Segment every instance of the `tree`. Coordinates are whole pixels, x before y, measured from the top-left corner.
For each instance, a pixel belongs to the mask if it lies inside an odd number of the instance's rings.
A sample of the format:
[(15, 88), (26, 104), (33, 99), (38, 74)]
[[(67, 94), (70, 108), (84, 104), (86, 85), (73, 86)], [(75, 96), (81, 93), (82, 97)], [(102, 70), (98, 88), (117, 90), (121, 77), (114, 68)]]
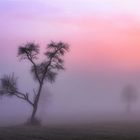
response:
[(137, 90), (135, 89), (136, 88), (131, 85), (126, 85), (128, 86), (125, 86), (122, 92), (122, 96), (123, 100), (126, 104), (126, 110), (129, 114), (131, 112), (131, 108), (132, 104), (136, 102), (137, 98)]
[(21, 60), (26, 60), (30, 62), (31, 66), (31, 72), (33, 75), (34, 79), (38, 84), (37, 90), (33, 90), (33, 99), (29, 98), (29, 93), (24, 93), (20, 92), (17, 86), (17, 78), (13, 75), (15, 74), (9, 75), (4, 75), (1, 79), (0, 91), (0, 95), (2, 96), (6, 95), (11, 97), (14, 96), (27, 102), (32, 108), (32, 112), (31, 116), (29, 120), (29, 123), (33, 124), (37, 121), (36, 114), (38, 108), (38, 104), (43, 86), (46, 81), (52, 83), (55, 81), (57, 75), (60, 70), (64, 70), (64, 61), (63, 57), (65, 53), (69, 50), (69, 45), (65, 43), (61, 42), (53, 42), (53, 41), (47, 45), (46, 52), (44, 53), (45, 57), (45, 60), (39, 63), (37, 62), (39, 51), (39, 45), (36, 44), (31, 42), (27, 43), (22, 46), (19, 46), (18, 53), (18, 58), (19, 56)]

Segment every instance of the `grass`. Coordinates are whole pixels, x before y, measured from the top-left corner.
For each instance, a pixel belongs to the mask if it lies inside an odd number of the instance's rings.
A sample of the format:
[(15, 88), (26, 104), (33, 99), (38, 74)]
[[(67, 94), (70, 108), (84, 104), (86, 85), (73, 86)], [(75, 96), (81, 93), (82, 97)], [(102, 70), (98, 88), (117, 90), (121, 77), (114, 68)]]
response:
[(117, 121), (119, 122), (98, 122), (94, 123), (76, 124), (65, 125), (47, 126), (49, 127), (41, 126), (43, 127), (35, 126), (36, 127), (28, 126), (20, 126), (8, 127), (4, 127), (0, 128), (0, 140), (140, 140), (140, 122), (121, 122)]

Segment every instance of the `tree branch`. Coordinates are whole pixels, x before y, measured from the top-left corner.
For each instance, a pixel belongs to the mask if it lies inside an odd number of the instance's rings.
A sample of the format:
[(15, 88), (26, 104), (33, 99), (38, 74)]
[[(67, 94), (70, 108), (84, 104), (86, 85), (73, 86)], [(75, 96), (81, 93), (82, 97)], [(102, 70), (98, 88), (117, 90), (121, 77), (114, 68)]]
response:
[(45, 71), (42, 78), (41, 82), (43, 83), (45, 76), (47, 72), (48, 68), (51, 64), (54, 57), (57, 53), (58, 51), (62, 49), (62, 47), (58, 48), (57, 48), (54, 53), (50, 58), (49, 62), (46, 67), (45, 70)]
[(30, 57), (28, 53), (26, 53), (28, 59), (33, 65), (35, 70), (35, 74), (39, 83), (41, 83), (41, 81), (38, 75), (37, 71), (37, 67), (31, 56)]
[(49, 62), (46, 67), (45, 70), (45, 71), (40, 82), (40, 84), (38, 92), (36, 96), (35, 97), (35, 103), (34, 101), (35, 105), (38, 101), (40, 97), (41, 92), (40, 92), (45, 78), (46, 72), (47, 74), (48, 69), (51, 64), (54, 57), (57, 53), (58, 51), (62, 49), (62, 47), (58, 48), (57, 48), (54, 53), (50, 58)]
[(28, 94), (25, 95), (25, 94), (18, 91), (15, 91), (14, 95), (17, 97), (26, 101), (31, 105), (34, 106), (33, 102), (30, 100)]

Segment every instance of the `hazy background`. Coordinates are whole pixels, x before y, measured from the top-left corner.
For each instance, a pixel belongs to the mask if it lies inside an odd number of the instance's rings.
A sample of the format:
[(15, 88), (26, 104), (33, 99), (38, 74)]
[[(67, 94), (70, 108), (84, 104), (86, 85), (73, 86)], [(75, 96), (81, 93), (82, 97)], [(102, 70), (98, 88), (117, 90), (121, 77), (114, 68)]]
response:
[[(95, 114), (108, 113), (115, 113), (117, 114), (125, 112), (125, 105), (122, 101), (121, 96), (122, 88), (128, 84), (132, 84), (137, 90), (140, 93), (140, 42), (140, 8), (139, 10), (140, 0), (75, 0), (52, 0), (48, 1), (44, 0), (0, 0), (0, 77), (4, 74), (9, 74), (13, 72), (19, 77), (19, 88), (23, 91), (28, 91), (32, 92), (32, 89), (35, 85), (29, 72), (30, 68), (29, 63), (19, 61), (17, 57), (17, 52), (18, 46), (23, 44), (29, 41), (33, 41), (37, 43), (41, 46), (41, 54), (50, 40), (58, 41), (60, 40), (69, 43), (70, 51), (65, 58), (66, 71), (60, 73), (55, 83), (44, 87), (44, 92), (49, 93), (49, 96), (44, 93), (42, 96), (43, 101), (40, 104), (40, 108), (38, 113), (45, 122), (49, 121), (69, 119), (76, 119), (76, 117), (85, 118), (89, 119), (94, 118)], [(29, 106), (28, 106), (18, 99), (14, 98), (3, 98), (0, 101), (0, 123), (8, 123), (16, 119), (20, 122), (29, 116), (31, 110)], [(133, 112), (140, 113), (140, 99), (133, 106)], [(43, 59), (43, 55), (40, 55), (41, 59)]]

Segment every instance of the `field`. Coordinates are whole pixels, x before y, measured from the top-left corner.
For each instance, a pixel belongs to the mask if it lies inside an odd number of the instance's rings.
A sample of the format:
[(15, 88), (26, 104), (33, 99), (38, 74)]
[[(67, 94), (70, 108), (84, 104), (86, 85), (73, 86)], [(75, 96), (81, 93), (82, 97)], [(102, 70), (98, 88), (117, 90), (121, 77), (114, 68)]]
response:
[(47, 126), (49, 127), (43, 126), (41, 127), (37, 126), (31, 127), (33, 126), (22, 126), (4, 127), (0, 128), (0, 140), (140, 140), (140, 122), (121, 122), (117, 121), (119, 122), (100, 122), (77, 124), (61, 125)]

